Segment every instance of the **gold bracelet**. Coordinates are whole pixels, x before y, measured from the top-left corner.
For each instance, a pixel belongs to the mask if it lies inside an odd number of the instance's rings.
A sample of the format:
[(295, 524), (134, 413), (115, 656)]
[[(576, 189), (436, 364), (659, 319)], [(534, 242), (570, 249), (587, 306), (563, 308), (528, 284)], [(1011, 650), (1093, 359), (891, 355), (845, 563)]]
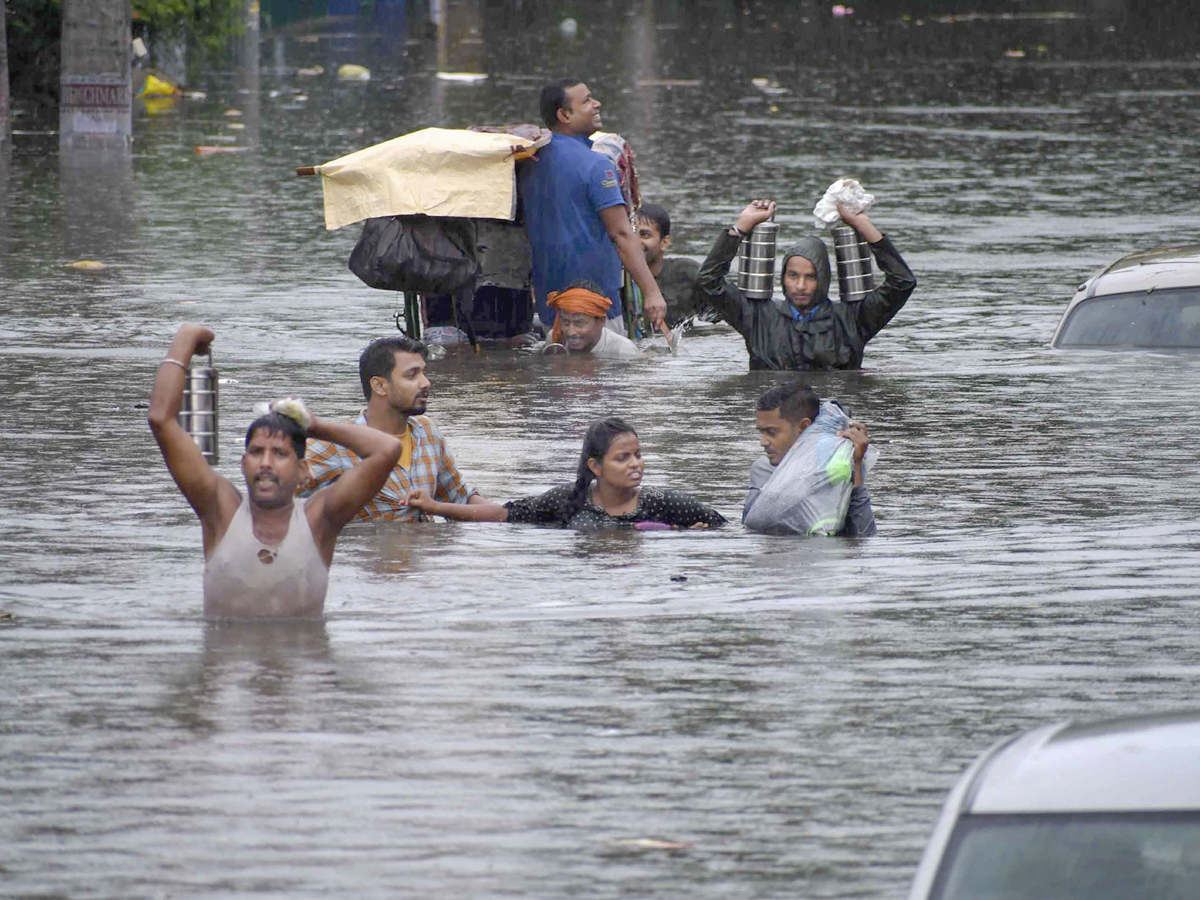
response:
[(165, 357), (160, 361), (160, 365), (167, 363), (171, 363), (181, 367), (186, 371), (190, 371), (188, 365), (180, 361), (170, 357)]

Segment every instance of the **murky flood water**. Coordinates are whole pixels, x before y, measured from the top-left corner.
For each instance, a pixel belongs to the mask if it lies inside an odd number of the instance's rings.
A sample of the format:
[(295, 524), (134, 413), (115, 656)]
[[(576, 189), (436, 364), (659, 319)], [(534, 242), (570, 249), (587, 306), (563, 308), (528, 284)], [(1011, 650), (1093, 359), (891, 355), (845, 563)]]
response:
[[(1097, 717), (1194, 705), (1200, 700), (1197, 358), (1184, 354), (1051, 352), (1046, 345), (1065, 300), (1085, 274), (1128, 250), (1200, 238), (1200, 213), (1184, 187), (1199, 182), (1200, 64), (934, 57), (807, 68), (776, 42), (756, 59), (745, 42), (695, 38), (638, 6), (605, 31), (585, 18), (574, 46), (547, 19), (485, 35), (493, 77), (483, 86), (437, 83), (427, 47), (413, 34), (403, 61), (354, 36), (267, 42), (257, 94), (215, 77), (207, 98), (155, 117), (138, 110), (135, 156), (123, 170), (60, 170), (54, 136), (18, 133), (0, 208), (0, 511), (0, 685), (0, 892), (8, 896), (414, 896), (901, 897), (944, 794), (963, 765), (998, 737), (1061, 716)], [(155, 366), (180, 321), (212, 325), (222, 385), (222, 472), (236, 478), (240, 435), (255, 400), (298, 392), (321, 414), (351, 416), (360, 408), (356, 355), (371, 338), (391, 332), (395, 296), (364, 288), (344, 267), (358, 229), (322, 230), (319, 185), (291, 170), (423, 126), (533, 120), (537, 88), (571, 46), (613, 129), (634, 143), (644, 192), (674, 214), (675, 251), (702, 258), (714, 234), (753, 196), (779, 197), (784, 241), (807, 231), (812, 204), (833, 178), (854, 173), (880, 198), (875, 213), (921, 281), (910, 303), (868, 348), (866, 372), (813, 375), (818, 392), (843, 400), (885, 444), (871, 482), (881, 535), (865, 542), (768, 538), (743, 532), (581, 534), (495, 525), (353, 526), (338, 544), (324, 624), (209, 625), (200, 618), (200, 528), (163, 467), (144, 418)], [(469, 480), (497, 500), (538, 492), (570, 478), (587, 421), (618, 412), (640, 429), (649, 483), (694, 491), (736, 521), (756, 446), (752, 402), (771, 376), (748, 372), (740, 338), (717, 329), (686, 341), (682, 355), (619, 364), (488, 351), (435, 362), (430, 406)], [(338, 84), (330, 74), (340, 61), (371, 64), (370, 84)], [(224, 138), (250, 150), (198, 159), (192, 147)], [(93, 275), (61, 268), (84, 257), (109, 265)], [(766, 97), (749, 81), (775, 77), (788, 92)], [(294, 69), (318, 61), (328, 74), (303, 80)], [(700, 79), (700, 86), (655, 87), (655, 79)]]

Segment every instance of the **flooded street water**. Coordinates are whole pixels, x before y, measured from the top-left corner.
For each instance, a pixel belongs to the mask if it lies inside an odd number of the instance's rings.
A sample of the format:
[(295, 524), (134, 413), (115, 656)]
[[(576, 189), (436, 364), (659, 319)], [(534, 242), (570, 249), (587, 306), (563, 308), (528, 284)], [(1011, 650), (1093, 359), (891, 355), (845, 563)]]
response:
[[(1199, 239), (1200, 62), (985, 56), (945, 51), (807, 66), (776, 32), (713, 28), (697, 38), (652, 4), (615, 4), (609, 28), (583, 17), (574, 44), (546, 17), (485, 31), (486, 84), (443, 83), (415, 25), (403, 59), (366, 36), (266, 37), (259, 76), (213, 75), (206, 97), (154, 117), (137, 108), (133, 159), (99, 171), (60, 166), (55, 135), (20, 133), (0, 171), (0, 513), (0, 744), (0, 895), (18, 897), (902, 897), (947, 789), (970, 759), (1003, 735), (1064, 716), (1105, 717), (1200, 704), (1200, 520), (1197, 516), (1200, 364), (1192, 354), (1052, 352), (1046, 344), (1073, 288), (1099, 266), (1133, 250)], [(674, 252), (698, 258), (751, 197), (777, 197), (783, 243), (810, 231), (812, 206), (832, 179), (852, 174), (879, 198), (873, 214), (920, 280), (908, 305), (867, 348), (865, 372), (810, 375), (819, 394), (840, 398), (882, 443), (871, 483), (880, 536), (860, 541), (781, 539), (743, 532), (586, 534), (487, 524), (352, 525), (338, 542), (322, 624), (210, 624), (201, 619), (201, 529), (164, 467), (144, 417), (157, 362), (181, 321), (211, 325), (222, 378), (220, 471), (237, 481), (241, 434), (255, 400), (300, 393), (319, 415), (352, 417), (361, 407), (356, 356), (371, 339), (394, 332), (395, 295), (365, 288), (345, 267), (359, 230), (323, 231), (319, 184), (292, 171), (418, 128), (534, 121), (537, 91), (568, 59), (604, 105), (605, 126), (634, 145), (644, 195), (672, 212)], [(680, 355), (622, 363), (520, 355), (496, 347), (432, 362), (429, 412), (447, 436), (464, 476), (492, 499), (522, 497), (570, 480), (588, 421), (618, 413), (639, 429), (649, 484), (692, 491), (736, 521), (758, 447), (752, 406), (772, 375), (749, 372), (742, 339), (717, 328), (686, 340)], [(343, 61), (371, 65), (369, 84), (338, 83), (331, 73)], [(224, 138), (247, 152), (198, 158), (193, 147)], [(78, 258), (104, 261), (101, 273), (62, 268)], [(749, 83), (774, 78), (787, 92), (768, 97)], [(302, 79), (295, 68), (319, 63), (326, 75)]]

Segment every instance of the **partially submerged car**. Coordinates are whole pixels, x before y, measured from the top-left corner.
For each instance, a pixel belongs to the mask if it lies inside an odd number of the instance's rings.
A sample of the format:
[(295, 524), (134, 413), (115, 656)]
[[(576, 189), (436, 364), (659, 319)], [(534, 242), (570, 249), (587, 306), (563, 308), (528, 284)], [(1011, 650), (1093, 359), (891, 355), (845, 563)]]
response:
[(1184, 246), (1146, 251), (1125, 256), (1092, 276), (1080, 286), (1064, 313), (1052, 339), (1051, 346), (1057, 348), (1125, 348), (1200, 349), (1200, 243)]
[(1200, 712), (1112, 720), (1090, 724), (1059, 723), (1016, 736), (993, 746), (969, 767), (949, 795), (915, 877), (909, 900), (1180, 900), (1200, 897)]

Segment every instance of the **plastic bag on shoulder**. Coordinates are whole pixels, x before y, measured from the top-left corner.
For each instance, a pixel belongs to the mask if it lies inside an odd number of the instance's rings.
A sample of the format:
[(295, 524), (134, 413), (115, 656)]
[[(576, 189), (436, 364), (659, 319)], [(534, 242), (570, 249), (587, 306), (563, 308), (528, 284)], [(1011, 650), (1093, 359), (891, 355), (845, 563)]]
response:
[[(843, 528), (853, 488), (853, 444), (849, 439), (837, 437), (837, 432), (848, 427), (851, 421), (843, 409), (834, 402), (823, 401), (817, 417), (803, 432), (780, 462), (745, 515), (744, 525), (751, 530), (778, 534), (835, 535)], [(878, 456), (875, 448), (869, 447), (863, 461), (864, 475)]]

